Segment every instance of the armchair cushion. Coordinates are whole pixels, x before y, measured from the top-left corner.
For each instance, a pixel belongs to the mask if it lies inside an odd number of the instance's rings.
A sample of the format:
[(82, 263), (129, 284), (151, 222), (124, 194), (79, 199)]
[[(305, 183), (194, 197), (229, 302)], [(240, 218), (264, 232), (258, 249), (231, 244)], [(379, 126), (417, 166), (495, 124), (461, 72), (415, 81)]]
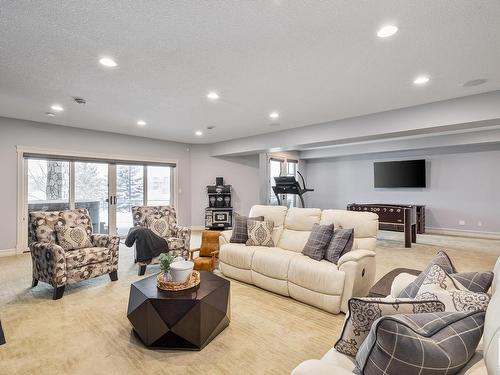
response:
[(109, 248), (101, 247), (87, 247), (89, 248), (84, 248), (72, 250), (66, 252), (66, 266), (67, 270), (71, 270), (77, 268), (87, 265), (104, 262), (109, 262), (112, 257), (111, 251)]
[(55, 229), (57, 239), (57, 243), (66, 251), (91, 247), (92, 245), (91, 241), (85, 227), (81, 225), (73, 226), (60, 225), (56, 225), (54, 229)]
[(79, 209), (60, 211), (40, 211), (30, 212), (30, 223), (33, 236), (37, 242), (56, 242), (55, 226), (59, 225), (66, 226), (75, 226), (80, 225), (84, 226), (89, 236), (92, 232), (91, 220), (87, 210), (82, 208), (83, 209)]

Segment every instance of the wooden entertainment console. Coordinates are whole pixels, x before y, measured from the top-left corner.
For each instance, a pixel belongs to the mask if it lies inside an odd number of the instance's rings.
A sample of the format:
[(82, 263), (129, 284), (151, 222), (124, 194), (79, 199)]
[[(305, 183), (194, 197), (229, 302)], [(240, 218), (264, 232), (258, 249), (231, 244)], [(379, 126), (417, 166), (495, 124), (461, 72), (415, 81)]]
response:
[(416, 244), (416, 233), (420, 234), (425, 233), (425, 205), (409, 205), (387, 204), (358, 204), (354, 203), (347, 206), (347, 210), (356, 211), (367, 211), (376, 213), (379, 217), (379, 229), (404, 232), (405, 236), (405, 247), (410, 248), (412, 242)]

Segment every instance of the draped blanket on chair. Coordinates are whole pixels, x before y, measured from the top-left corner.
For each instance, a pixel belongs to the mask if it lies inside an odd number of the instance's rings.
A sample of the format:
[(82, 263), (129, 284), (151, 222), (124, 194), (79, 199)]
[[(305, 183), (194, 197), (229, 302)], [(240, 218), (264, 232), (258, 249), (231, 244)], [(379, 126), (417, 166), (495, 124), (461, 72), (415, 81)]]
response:
[(128, 247), (132, 247), (135, 242), (136, 248), (136, 258), (137, 262), (149, 263), (153, 258), (158, 256), (162, 253), (166, 252), (168, 248), (167, 241), (163, 238), (157, 235), (151, 230), (148, 228), (136, 226), (130, 229), (124, 244)]

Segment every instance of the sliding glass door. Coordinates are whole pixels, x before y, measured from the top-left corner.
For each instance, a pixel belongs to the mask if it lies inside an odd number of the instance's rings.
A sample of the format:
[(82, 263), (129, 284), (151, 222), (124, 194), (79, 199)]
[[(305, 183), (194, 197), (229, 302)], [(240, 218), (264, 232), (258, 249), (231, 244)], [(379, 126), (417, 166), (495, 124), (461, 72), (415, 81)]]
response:
[(126, 236), (129, 230), (133, 225), (133, 220), (131, 212), (132, 206), (137, 206), (144, 205), (144, 188), (145, 184), (144, 167), (137, 165), (116, 165), (116, 197), (115, 201), (116, 219), (116, 233), (121, 236)]
[[(87, 208), (92, 219), (93, 233), (127, 235), (129, 230), (133, 226), (132, 207), (144, 205), (173, 205), (174, 166), (160, 165), (146, 165), (119, 163), (100, 161), (45, 159), (41, 158), (27, 157), (24, 162), (25, 198), (25, 223), (29, 224), (26, 216), (33, 211), (57, 211), (76, 208)], [(22, 242), (28, 237), (28, 244), (31, 239), (25, 233)]]
[(81, 162), (74, 162), (74, 193), (75, 208), (86, 208), (89, 212), (92, 221), (93, 231), (95, 233), (105, 234), (109, 233), (109, 190), (108, 183), (109, 165), (105, 163)]

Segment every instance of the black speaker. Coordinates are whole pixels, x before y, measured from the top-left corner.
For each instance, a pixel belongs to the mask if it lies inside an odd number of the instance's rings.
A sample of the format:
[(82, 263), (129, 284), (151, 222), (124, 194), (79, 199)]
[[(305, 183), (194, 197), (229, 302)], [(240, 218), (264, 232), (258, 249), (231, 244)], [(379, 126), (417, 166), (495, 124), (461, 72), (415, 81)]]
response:
[(224, 185), (223, 178), (224, 177), (216, 177), (216, 186), (222, 186)]

